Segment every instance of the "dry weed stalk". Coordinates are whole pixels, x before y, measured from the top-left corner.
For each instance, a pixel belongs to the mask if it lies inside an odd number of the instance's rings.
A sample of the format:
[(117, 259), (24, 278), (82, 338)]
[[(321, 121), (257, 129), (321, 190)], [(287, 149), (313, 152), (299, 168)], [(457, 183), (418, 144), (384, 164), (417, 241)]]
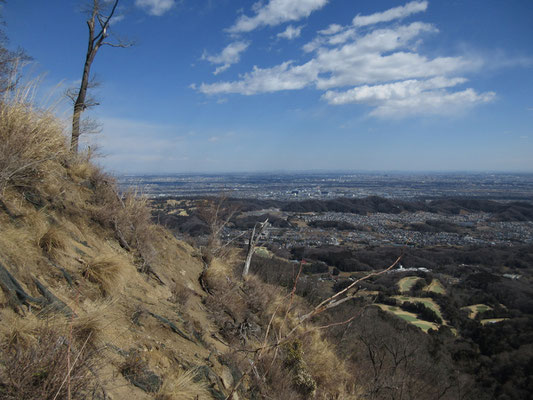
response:
[(338, 325), (342, 325), (350, 323), (361, 314), (361, 311), (344, 321), (313, 328), (306, 328), (302, 325), (310, 319), (355, 297), (355, 293), (348, 295), (348, 291), (360, 283), (372, 277), (379, 276), (386, 273), (394, 268), (399, 263), (403, 256), (403, 253), (387, 268), (377, 272), (370, 273), (354, 281), (350, 285), (324, 300), (309, 312), (299, 317), (296, 324), (286, 334), (284, 331), (287, 326), (287, 318), (291, 310), (296, 290), (297, 283), (302, 270), (303, 263), (300, 263), (300, 267), (295, 279), (293, 287), (291, 291), (283, 300), (288, 300), (288, 305), (281, 323), (278, 330), (275, 335), (275, 341), (269, 344), (269, 338), (276, 315), (281, 307), (285, 302), (279, 303), (272, 314), (266, 329), (261, 346), (253, 350), (244, 350), (248, 353), (254, 353), (254, 358), (250, 362), (250, 367), (233, 386), (226, 400), (230, 400), (243, 382), (246, 377), (253, 373), (257, 374), (256, 365), (266, 356), (273, 352), (272, 359), (266, 373), (271, 369), (282, 346), (287, 344), (298, 337), (302, 337), (312, 332)]

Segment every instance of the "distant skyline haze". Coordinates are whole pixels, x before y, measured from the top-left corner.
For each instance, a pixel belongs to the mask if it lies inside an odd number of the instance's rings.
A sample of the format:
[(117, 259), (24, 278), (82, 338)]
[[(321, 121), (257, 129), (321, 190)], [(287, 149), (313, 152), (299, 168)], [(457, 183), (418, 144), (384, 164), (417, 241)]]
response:
[[(91, 69), (102, 85), (94, 92), (101, 105), (89, 113), (102, 123), (102, 133), (80, 138), (85, 145), (98, 146), (103, 156), (98, 162), (115, 173), (149, 173), (334, 170), (357, 171), (490, 171), (533, 172), (533, 2), (529, 0), (373, 1), (333, 0), (265, 0), (254, 2), (235, 0), (122, 0), (112, 24), (112, 33), (137, 43), (129, 49), (102, 48)], [(59, 1), (9, 0), (1, 7), (11, 45), (23, 47), (35, 61), (26, 74), (44, 74), (41, 92), (49, 91), (61, 83), (60, 93), (80, 80), (86, 47), (87, 29), (81, 1)]]

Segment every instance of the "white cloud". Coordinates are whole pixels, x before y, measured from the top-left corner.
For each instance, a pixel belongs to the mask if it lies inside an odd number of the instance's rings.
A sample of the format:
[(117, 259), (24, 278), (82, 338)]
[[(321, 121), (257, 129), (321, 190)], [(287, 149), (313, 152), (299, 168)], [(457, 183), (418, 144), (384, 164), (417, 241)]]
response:
[(268, 4), (264, 5), (260, 3), (255, 3), (253, 9), (255, 15), (251, 17), (244, 15), (240, 16), (233, 26), (229, 28), (229, 32), (235, 33), (242, 32), (249, 32), (262, 26), (275, 26), (288, 21), (296, 21), (307, 17), (313, 12), (325, 6), (329, 0), (269, 0)]
[(402, 117), (415, 114), (450, 114), (478, 104), (492, 101), (496, 95), (492, 92), (478, 93), (472, 89), (454, 92), (450, 92), (444, 89), (456, 86), (466, 82), (465, 78), (455, 78), (438, 77), (426, 80), (408, 80), (387, 84), (370, 86), (365, 85), (342, 92), (328, 91), (322, 97), (331, 104), (338, 105), (352, 103), (359, 103), (368, 104), (375, 107), (370, 115), (385, 117)]
[(161, 16), (167, 12), (175, 6), (175, 0), (135, 0), (135, 6), (148, 10), (146, 11), (151, 15), (157, 16)]
[(248, 95), (263, 92), (273, 92), (281, 90), (294, 90), (313, 85), (320, 89), (328, 89), (338, 87), (404, 79), (445, 75), (466, 68), (473, 61), (460, 57), (439, 57), (431, 60), (412, 52), (400, 51), (409, 44), (411, 40), (418, 38), (421, 34), (435, 31), (432, 25), (416, 22), (409, 25), (388, 29), (376, 30), (340, 46), (331, 48), (322, 46), (316, 49), (316, 56), (306, 63), (299, 65), (287, 61), (277, 66), (265, 69), (256, 67), (250, 72), (243, 75), (239, 81), (214, 83), (210, 85), (203, 84), (198, 88), (205, 93), (240, 93)]
[(214, 73), (216, 75), (228, 69), (231, 65), (236, 63), (240, 61), (240, 57), (241, 53), (245, 51), (249, 47), (249, 42), (241, 41), (237, 41), (231, 43), (222, 50), (220, 54), (214, 55), (208, 55), (206, 52), (201, 58), (210, 62), (214, 64), (222, 64), (217, 67)]
[(353, 20), (353, 26), (359, 27), (371, 25), (376, 24), (382, 22), (386, 22), (391, 21), (397, 19), (401, 19), (413, 14), (427, 10), (428, 3), (427, 1), (417, 2), (419, 1), (414, 1), (402, 6), (396, 7), (388, 10), (384, 12), (376, 13), (366, 16), (357, 15)]
[[(344, 26), (333, 24), (318, 32), (318, 36), (302, 48), (309, 54), (309, 60), (300, 64), (289, 59), (271, 68), (254, 67), (250, 72), (242, 74), (236, 81), (204, 83), (194, 88), (206, 94), (217, 94), (234, 93), (249, 95), (312, 87), (326, 92), (322, 98), (331, 104), (362, 103), (373, 107), (372, 115), (384, 117), (422, 113), (445, 114), (458, 111), (477, 104), (487, 103), (495, 98), (494, 92), (477, 93), (473, 88), (452, 89), (467, 82), (461, 75), (480, 69), (484, 64), (482, 58), (464, 55), (427, 57), (416, 49), (427, 35), (439, 33), (434, 25), (422, 22), (413, 22), (409, 24), (372, 27), (362, 33), (352, 25)], [(353, 23), (359, 27), (398, 19), (427, 9), (427, 1), (419, 1), (367, 16), (356, 16)]]
[(278, 39), (279, 38), (285, 38), (289, 40), (295, 39), (296, 38), (300, 36), (302, 28), (304, 28), (302, 26), (294, 27), (290, 24), (286, 29), (286, 30), (282, 32), (277, 34)]
[(379, 102), (416, 96), (427, 90), (439, 89), (456, 86), (463, 83), (467, 80), (463, 78), (456, 78), (450, 79), (442, 77), (439, 77), (426, 80), (408, 80), (387, 84), (370, 86), (368, 85), (359, 86), (344, 92), (328, 91), (323, 96), (329, 103), (334, 104), (360, 103), (367, 102)]
[(329, 27), (323, 30), (319, 30), (318, 33), (324, 35), (331, 35), (337, 33), (345, 28), (338, 24), (331, 24)]
[(286, 62), (273, 68), (263, 69), (256, 67), (251, 72), (244, 75), (242, 80), (231, 82), (223, 82), (210, 85), (205, 84), (201, 84), (198, 89), (202, 92), (207, 94), (236, 93), (250, 95), (259, 93), (274, 92), (282, 90), (290, 90), (301, 89), (305, 87), (309, 84), (310, 77), (315, 73), (307, 66), (292, 66), (292, 62)]

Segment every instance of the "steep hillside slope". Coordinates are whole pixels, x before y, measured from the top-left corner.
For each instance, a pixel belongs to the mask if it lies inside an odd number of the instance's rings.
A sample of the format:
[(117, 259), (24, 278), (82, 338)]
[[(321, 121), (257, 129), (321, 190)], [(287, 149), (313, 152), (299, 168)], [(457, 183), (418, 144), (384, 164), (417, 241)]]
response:
[[(287, 399), (310, 398), (355, 398), (342, 365), (326, 340), (295, 317), (297, 300), (280, 289), (265, 284), (253, 277), (243, 282), (234, 272), (240, 258), (235, 252), (227, 252), (225, 259), (213, 258), (208, 265), (199, 250), (175, 239), (168, 231), (150, 222), (150, 213), (143, 200), (132, 193), (118, 194), (113, 180), (90, 162), (88, 155), (73, 156), (69, 153), (61, 124), (48, 112), (38, 110), (21, 100), (4, 100), (0, 106), (0, 397), (7, 399), (181, 399), (268, 398)], [(304, 312), (307, 306), (300, 304), (298, 312)]]

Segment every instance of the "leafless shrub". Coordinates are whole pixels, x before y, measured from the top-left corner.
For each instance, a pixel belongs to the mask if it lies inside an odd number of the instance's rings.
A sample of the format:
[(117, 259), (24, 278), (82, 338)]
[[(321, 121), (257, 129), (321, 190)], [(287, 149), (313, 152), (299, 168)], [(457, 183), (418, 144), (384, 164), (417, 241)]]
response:
[[(65, 399), (69, 390), (71, 399), (88, 399), (92, 390), (97, 386), (91, 371), (96, 369), (97, 359), (95, 352), (82, 346), (78, 349), (71, 349), (71, 355), (65, 338), (56, 331), (49, 328), (41, 328), (37, 334), (35, 343), (22, 346), (18, 343), (7, 341), (0, 342), (1, 353), (0, 358), (0, 398), (8, 400), (42, 400)], [(69, 359), (70, 356), (70, 377), (69, 384), (65, 384), (68, 371)]]
[(204, 257), (209, 265), (213, 257), (218, 257), (222, 256), (227, 248), (228, 243), (224, 243), (222, 239), (222, 234), (224, 229), (230, 222), (237, 211), (236, 207), (228, 204), (228, 196), (223, 193), (217, 197), (204, 200), (202, 204), (198, 207), (198, 216), (209, 226), (209, 234), (206, 245), (204, 249)]

